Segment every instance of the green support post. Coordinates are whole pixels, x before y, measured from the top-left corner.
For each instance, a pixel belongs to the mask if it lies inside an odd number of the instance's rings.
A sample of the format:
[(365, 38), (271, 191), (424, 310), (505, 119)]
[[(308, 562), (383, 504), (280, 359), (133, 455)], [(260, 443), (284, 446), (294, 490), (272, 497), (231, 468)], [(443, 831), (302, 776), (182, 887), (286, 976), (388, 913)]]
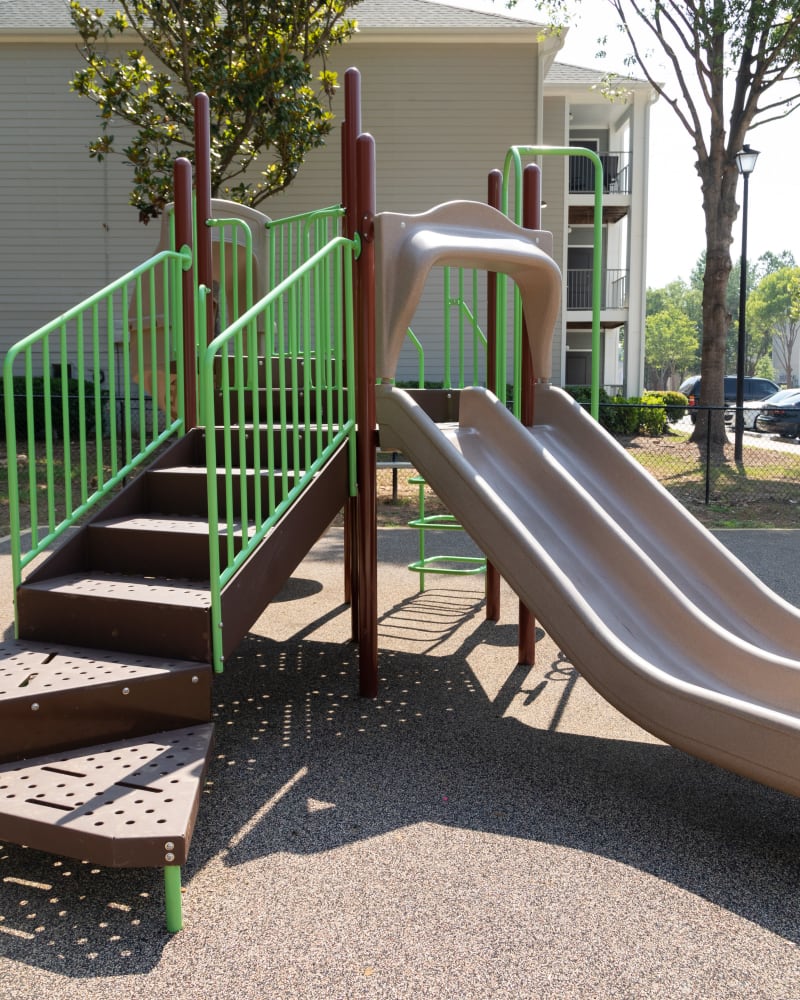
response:
[(181, 871), (180, 866), (173, 865), (164, 867), (166, 926), (169, 933), (175, 933), (181, 930), (183, 926), (182, 905)]

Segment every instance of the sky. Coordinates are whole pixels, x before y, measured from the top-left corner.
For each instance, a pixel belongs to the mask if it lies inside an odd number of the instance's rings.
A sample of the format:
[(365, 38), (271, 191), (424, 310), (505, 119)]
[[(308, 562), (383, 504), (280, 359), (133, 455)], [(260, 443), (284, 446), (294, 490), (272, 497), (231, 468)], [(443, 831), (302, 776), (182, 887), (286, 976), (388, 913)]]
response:
[[(646, 271), (648, 287), (659, 288), (678, 278), (687, 280), (705, 245), (700, 180), (694, 168), (695, 154), (688, 134), (662, 97), (651, 108), (647, 262)], [(747, 143), (761, 154), (749, 181), (747, 245), (748, 260), (755, 261), (764, 252), (790, 250), (800, 265), (800, 203), (796, 188), (800, 165), (800, 109), (785, 120), (753, 129)], [(558, 61), (592, 67), (596, 66), (597, 37), (610, 32), (609, 8), (596, 0), (584, 3), (579, 23), (570, 28)], [(438, 0), (453, 5), (534, 19), (538, 18), (533, 0), (521, 0), (515, 10), (507, 11), (503, 0)], [(603, 68), (627, 73), (623, 60), (629, 50), (622, 38), (611, 38)], [(735, 261), (741, 256), (741, 211), (734, 225), (731, 253)], [(740, 179), (739, 204), (743, 183)]]

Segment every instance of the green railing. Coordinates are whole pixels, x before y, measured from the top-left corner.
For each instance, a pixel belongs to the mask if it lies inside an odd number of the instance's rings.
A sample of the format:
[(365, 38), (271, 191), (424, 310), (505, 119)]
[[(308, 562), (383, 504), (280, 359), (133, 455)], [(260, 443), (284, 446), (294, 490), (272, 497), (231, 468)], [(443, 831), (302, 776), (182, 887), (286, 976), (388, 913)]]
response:
[[(484, 329), (486, 308), (485, 291), (481, 289), (486, 277), (478, 271), (444, 267), (442, 291), (442, 322), (443, 336), (438, 345), (442, 348), (441, 366), (442, 376), (438, 381), (445, 389), (462, 388), (469, 385), (486, 385), (487, 357), (487, 337)], [(414, 380), (420, 389), (425, 387), (426, 369), (425, 346), (410, 326), (407, 331), (407, 340), (416, 357), (416, 373), (413, 379), (402, 381), (405, 386)]]
[[(180, 290), (182, 271), (191, 267), (191, 253), (187, 247), (180, 252), (163, 251), (11, 347), (3, 362), (4, 421), (7, 446), (9, 525), (14, 589), (20, 583), (23, 569), (75, 523), (124, 483), (168, 438), (183, 433), (183, 339)], [(161, 415), (151, 399), (163, 399), (164, 405)]]
[(346, 212), (339, 204), (310, 212), (269, 221), (266, 226), (268, 243), (267, 254), (267, 287), (272, 289), (312, 256), (340, 234), (340, 221)]
[[(213, 290), (215, 305), (214, 313), (216, 330), (224, 329), (251, 307), (258, 296), (256, 292), (260, 276), (255, 268), (253, 252), (253, 238), (250, 226), (244, 221), (233, 218), (213, 218), (206, 223), (213, 231), (216, 238), (212, 240), (213, 264), (217, 288)], [(260, 262), (258, 266), (263, 267), (265, 262)]]
[[(200, 358), (201, 423), (207, 428), (206, 445), (213, 658), (215, 670), (222, 670), (221, 590), (289, 507), (310, 484), (320, 469), (355, 430), (355, 400), (347, 388), (354, 385), (352, 266), (355, 244), (343, 237), (334, 237), (286, 276), (247, 312), (214, 338)], [(269, 354), (255, 362), (257, 342), (266, 336)], [(350, 449), (350, 490), (355, 493), (355, 448)], [(198, 316), (206, 315), (201, 303)]]
[[(355, 245), (338, 236), (343, 209), (337, 206), (269, 223), (263, 240), (242, 218), (211, 219), (214, 289), (195, 287), (196, 346), (207, 342), (206, 315), (214, 318), (213, 343), (191, 360), (199, 365), (198, 406), (200, 422), (220, 430), (207, 434), (211, 522), (212, 610), (219, 621), (219, 591), (342, 442), (354, 432), (353, 349), (352, 265)], [(166, 441), (185, 432), (182, 271), (193, 267), (191, 250), (160, 249), (152, 258), (15, 345), (5, 357), (3, 377), (9, 512), (14, 589), (20, 584), (24, 569), (100, 503), (110, 498)], [(224, 524), (217, 521), (216, 469), (223, 477)], [(174, 246), (174, 222), (169, 219), (166, 243)], [(351, 448), (351, 489), (355, 489), (355, 456)], [(213, 307), (206, 313), (207, 295), (213, 296)]]
[(446, 388), (486, 384), (486, 356), (487, 338), (482, 328), (479, 313), (486, 296), (481, 296), (481, 273), (475, 270), (453, 269), (444, 267), (444, 295), (445, 303), (444, 326), (445, 343), (444, 376)]

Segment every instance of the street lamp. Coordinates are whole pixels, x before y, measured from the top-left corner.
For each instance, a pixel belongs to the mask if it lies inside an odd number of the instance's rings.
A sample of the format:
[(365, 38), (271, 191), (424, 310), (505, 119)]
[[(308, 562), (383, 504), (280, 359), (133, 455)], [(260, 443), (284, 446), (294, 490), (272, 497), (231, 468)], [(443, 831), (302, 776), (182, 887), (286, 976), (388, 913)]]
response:
[(741, 462), (744, 425), (743, 407), (744, 397), (744, 378), (746, 335), (747, 257), (748, 189), (749, 176), (754, 170), (759, 153), (745, 144), (740, 152), (735, 155), (739, 172), (743, 177), (742, 238), (740, 275), (739, 316), (737, 351), (736, 396), (734, 458), (736, 462)]

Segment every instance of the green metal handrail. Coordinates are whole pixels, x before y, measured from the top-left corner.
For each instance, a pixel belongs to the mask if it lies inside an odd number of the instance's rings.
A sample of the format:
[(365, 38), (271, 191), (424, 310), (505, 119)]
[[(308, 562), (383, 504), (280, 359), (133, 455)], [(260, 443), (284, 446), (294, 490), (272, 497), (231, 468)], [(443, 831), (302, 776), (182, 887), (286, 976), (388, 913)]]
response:
[[(210, 343), (200, 356), (199, 376), (201, 421), (206, 430), (212, 643), (214, 669), (221, 672), (223, 659), (221, 593), (226, 584), (340, 446), (355, 435), (354, 371), (352, 265), (357, 243), (337, 235), (309, 257)], [(270, 332), (271, 350), (264, 366), (264, 385), (249, 376), (259, 328)], [(355, 496), (355, 447), (350, 448), (350, 492)], [(222, 408), (221, 420), (215, 409), (217, 399)], [(220, 517), (220, 493), (225, 499)], [(200, 318), (206, 316), (201, 301)]]
[[(110, 495), (168, 439), (183, 432), (185, 425), (182, 401), (183, 338), (180, 302), (181, 272), (192, 266), (191, 250), (187, 246), (178, 251), (164, 250), (9, 348), (3, 366), (4, 417), (7, 447), (10, 538), (14, 591), (21, 581), (23, 569), (88, 512)], [(154, 391), (161, 389), (168, 400), (166, 418), (160, 418), (154, 405), (148, 418), (147, 371)], [(27, 456), (29, 470), (22, 486), (14, 456)], [(174, 358), (178, 402), (173, 412), (169, 379)], [(64, 514), (58, 516), (56, 496), (63, 490)], [(29, 508), (28, 523), (23, 523), (22, 508)], [(90, 462), (89, 445), (94, 444), (95, 458)], [(133, 419), (133, 403), (138, 406), (138, 420)]]

